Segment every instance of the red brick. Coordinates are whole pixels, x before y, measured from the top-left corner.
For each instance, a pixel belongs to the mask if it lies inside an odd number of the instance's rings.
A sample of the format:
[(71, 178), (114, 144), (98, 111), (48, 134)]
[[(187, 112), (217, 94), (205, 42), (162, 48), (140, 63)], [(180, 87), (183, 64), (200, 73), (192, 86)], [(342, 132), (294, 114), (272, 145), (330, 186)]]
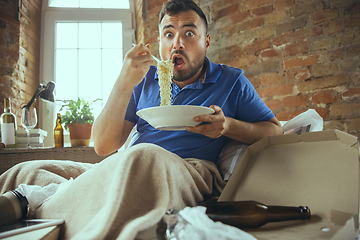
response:
[(292, 67), (306, 66), (318, 63), (319, 57), (319, 55), (315, 54), (316, 55), (311, 55), (307, 56), (299, 57), (288, 59), (283, 61), (285, 69), (294, 68)]
[(360, 87), (356, 88), (351, 88), (349, 92), (348, 90), (343, 93), (342, 95), (343, 97), (347, 97), (356, 95), (360, 95)]
[(234, 23), (238, 23), (242, 22), (247, 19), (250, 15), (250, 12), (248, 11), (243, 11), (245, 12), (241, 12), (231, 15), (230, 18), (231, 22)]
[[(263, 25), (264, 20), (261, 18), (254, 18), (256, 19), (251, 19), (247, 21), (242, 22), (242, 23), (230, 25), (221, 29), (221, 31), (222, 31), (228, 34), (230, 36), (237, 34), (236, 35), (243, 31), (249, 30), (254, 31), (252, 30), (258, 28)], [(233, 18), (233, 20), (235, 24), (237, 20), (235, 20)], [(243, 32), (242, 34), (244, 34)]]
[(320, 23), (334, 19), (338, 19), (339, 17), (339, 10), (334, 8), (330, 9), (327, 9), (318, 11), (313, 14), (313, 24), (317, 24)]
[(251, 9), (264, 5), (269, 3), (269, 0), (247, 0), (244, 5), (246, 7), (250, 9)]
[(276, 9), (281, 9), (288, 8), (294, 5), (295, 4), (295, 0), (279, 0), (275, 2), (274, 5)]
[(328, 36), (324, 38), (323, 39), (314, 41), (312, 45), (313, 45), (311, 49), (312, 50), (325, 50), (334, 48), (338, 46), (337, 40), (335, 36)]
[(330, 116), (342, 118), (346, 118), (351, 117), (354, 115), (352, 114), (357, 114), (354, 116), (359, 116), (360, 108), (360, 103), (352, 103), (351, 105), (347, 103), (345, 104), (335, 104), (337, 105), (332, 104), (330, 107)]
[(357, 13), (359, 14), (345, 16), (345, 28), (354, 28), (358, 26), (359, 26), (360, 22), (360, 13)]
[(360, 2), (356, 1), (358, 2), (356, 2), (350, 6), (347, 7), (345, 11), (345, 13), (346, 15), (351, 14), (359, 13), (360, 11)]
[(244, 47), (244, 53), (247, 54), (252, 53), (256, 53), (262, 51), (262, 50), (270, 48), (270, 41), (267, 39), (263, 40), (260, 40), (252, 43)]
[(260, 97), (263, 98), (277, 96), (282, 96), (292, 94), (294, 85), (292, 84), (289, 84), (285, 85), (277, 86), (273, 87), (257, 89), (258, 92)]
[[(288, 12), (285, 10), (281, 10), (283, 11), (277, 11), (271, 14), (264, 16), (265, 22), (265, 24), (272, 24), (277, 25), (285, 20), (288, 16)], [(276, 30), (276, 27), (275, 28)]]
[(243, 31), (251, 29), (251, 30), (254, 29), (258, 28), (263, 25), (264, 21), (262, 18), (254, 18), (256, 19), (252, 19), (242, 23), (239, 27), (238, 29), (239, 31)]
[(263, 73), (275, 72), (279, 72), (282, 71), (281, 64), (279, 60), (274, 60), (272, 61), (266, 61), (260, 62), (256, 64), (249, 66), (247, 70), (246, 68), (245, 74), (247, 75), (254, 76), (259, 75)]
[(292, 44), (285, 46), (284, 53), (285, 57), (293, 56), (302, 53), (308, 52), (308, 43), (305, 41), (297, 43), (293, 44)]
[(322, 108), (315, 108), (316, 112), (324, 119), (326, 119), (329, 115), (328, 111), (326, 109)]
[(288, 111), (281, 112), (277, 114), (276, 115), (277, 119), (280, 121), (288, 121), (300, 114), (306, 111), (307, 109), (305, 110), (298, 110), (292, 111), (286, 112)]
[(283, 105), (284, 107), (293, 108), (301, 106), (307, 106), (307, 104), (308, 98), (306, 96), (298, 95), (297, 96), (293, 96), (285, 97), (283, 100)]
[(310, 71), (312, 75), (312, 77), (321, 77), (333, 75), (336, 75), (337, 71), (337, 67), (338, 69), (336, 62), (331, 62), (328, 64), (317, 64), (313, 65), (310, 67)]
[(333, 20), (335, 21), (331, 21), (323, 25), (323, 30), (324, 34), (330, 34), (334, 33), (341, 32), (343, 28), (342, 25), (342, 21), (338, 20)]
[(303, 68), (301, 69), (292, 69), (288, 70), (285, 74), (287, 79), (291, 81), (303, 81), (310, 78), (310, 76), (311, 76), (308, 68)]
[(276, 99), (274, 100), (272, 100), (264, 101), (267, 106), (274, 112), (278, 111), (278, 109), (279, 111), (281, 107), (280, 100)]
[(306, 2), (300, 2), (292, 8), (291, 9), (291, 17), (293, 17), (295, 18), (305, 14), (314, 12), (314, 11), (323, 9), (324, 7), (324, 5), (323, 1), (310, 1)]
[(273, 12), (273, 6), (271, 5), (266, 5), (268, 6), (264, 6), (257, 8), (254, 9), (250, 12), (253, 14), (257, 16), (259, 16), (271, 13)]
[(281, 53), (277, 50), (273, 49), (270, 49), (262, 51), (259, 55), (263, 61), (265, 61), (277, 59), (281, 57)]
[(276, 37), (272, 39), (274, 45), (276, 46), (280, 46), (286, 44), (302, 41), (305, 39), (306, 39), (306, 31), (305, 29), (302, 29), (289, 33), (284, 34), (279, 37)]
[(277, 85), (283, 82), (283, 79), (276, 73), (271, 73), (260, 77), (260, 79), (262, 86), (266, 87), (270, 86)]
[(307, 36), (314, 37), (319, 36), (323, 34), (323, 30), (322, 27), (318, 26), (316, 26), (309, 28), (307, 31)]
[(298, 90), (302, 92), (310, 91), (319, 89), (323, 89), (333, 87), (342, 86), (347, 84), (347, 79), (345, 74), (335, 76), (331, 77), (323, 78), (312, 79), (309, 81), (302, 82), (297, 84)]
[(286, 21), (285, 23), (279, 24), (275, 26), (275, 29), (278, 34), (282, 34), (287, 32), (291, 32), (295, 31), (299, 29), (304, 29), (307, 23), (307, 20), (303, 18), (299, 18), (301, 19), (290, 20), (292, 21)]
[(232, 60), (227, 64), (234, 67), (242, 68), (240, 67), (242, 67), (254, 64), (256, 63), (256, 56), (253, 54), (249, 55), (247, 55), (242, 57), (238, 57)]
[(216, 11), (212, 12), (212, 20), (215, 21), (226, 16), (232, 15), (240, 11), (239, 10), (238, 4), (235, 4), (228, 7), (221, 9), (218, 11)]
[(324, 104), (332, 103), (336, 102), (338, 98), (337, 97), (333, 92), (329, 91), (323, 91), (321, 92), (316, 94), (312, 96), (312, 101), (315, 103), (326, 103)]
[[(232, 4), (237, 3), (238, 5), (239, 1), (237, 0), (223, 0), (221, 1), (212, 1), (213, 3), (212, 2), (210, 6), (210, 10), (211, 12), (226, 7), (224, 6), (228, 6)], [(194, 1), (198, 3), (202, 0), (200, 0)], [(163, 2), (166, 2), (166, 0), (163, 0)], [(144, 0), (140, 1), (142, 2)], [(203, 10), (205, 10), (204, 8)]]

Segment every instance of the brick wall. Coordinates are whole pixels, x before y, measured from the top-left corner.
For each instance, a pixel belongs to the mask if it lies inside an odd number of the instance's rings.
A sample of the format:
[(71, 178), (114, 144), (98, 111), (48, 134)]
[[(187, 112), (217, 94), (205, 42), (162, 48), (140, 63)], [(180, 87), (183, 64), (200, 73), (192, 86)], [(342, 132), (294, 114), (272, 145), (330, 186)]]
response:
[[(324, 119), (324, 129), (338, 129), (360, 137), (360, 1), (354, 0), (195, 0), (201, 7), (209, 20), (209, 33), (211, 37), (211, 45), (208, 57), (213, 61), (244, 69), (246, 75), (256, 88), (260, 96), (276, 115), (279, 120), (287, 120), (313, 107)], [(164, 0), (135, 0), (137, 25), (145, 28), (136, 30), (138, 40), (151, 44), (153, 54), (158, 56), (157, 30), (158, 14)]]
[[(39, 83), (39, 62), (40, 48), (41, 4), (41, 0), (19, 0), (21, 4), (20, 8), (22, 14), (19, 15), (18, 0), (0, 0), (0, 112), (3, 113), (3, 100), (6, 96), (11, 98), (12, 111), (16, 114), (17, 118), (18, 127), (20, 127), (21, 112), (20, 105), (30, 100)], [(37, 102), (33, 106), (38, 107)]]

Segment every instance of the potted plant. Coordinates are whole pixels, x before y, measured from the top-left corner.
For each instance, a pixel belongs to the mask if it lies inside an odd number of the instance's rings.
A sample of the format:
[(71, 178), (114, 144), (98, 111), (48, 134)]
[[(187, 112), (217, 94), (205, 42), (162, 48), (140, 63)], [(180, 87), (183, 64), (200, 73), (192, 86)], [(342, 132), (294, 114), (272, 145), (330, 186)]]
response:
[(92, 125), (94, 121), (94, 116), (92, 112), (91, 104), (101, 99), (98, 98), (90, 103), (79, 97), (77, 101), (71, 100), (64, 100), (60, 110), (66, 109), (66, 113), (62, 117), (62, 121), (64, 124), (65, 129), (69, 129), (70, 134), (71, 147), (80, 146), (89, 146), (91, 135), (91, 131)]

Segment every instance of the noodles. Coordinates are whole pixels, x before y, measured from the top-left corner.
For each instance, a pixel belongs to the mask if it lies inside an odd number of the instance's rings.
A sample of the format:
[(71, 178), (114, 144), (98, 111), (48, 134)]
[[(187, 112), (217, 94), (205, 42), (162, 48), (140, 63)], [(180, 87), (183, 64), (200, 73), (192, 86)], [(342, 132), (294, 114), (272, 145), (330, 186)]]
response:
[(157, 63), (158, 75), (159, 79), (158, 83), (160, 87), (160, 97), (161, 99), (160, 106), (170, 106), (172, 98), (171, 93), (171, 85), (173, 74), (173, 65), (170, 59), (165, 61), (161, 61)]

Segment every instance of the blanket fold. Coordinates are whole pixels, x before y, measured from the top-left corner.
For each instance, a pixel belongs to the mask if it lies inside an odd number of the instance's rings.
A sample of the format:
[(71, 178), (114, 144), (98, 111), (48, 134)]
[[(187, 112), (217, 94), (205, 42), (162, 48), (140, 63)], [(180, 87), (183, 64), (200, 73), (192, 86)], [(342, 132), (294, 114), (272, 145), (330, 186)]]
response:
[(22, 183), (44, 186), (54, 182), (59, 184), (73, 177), (74, 181), (63, 188), (52, 197), (41, 205), (32, 215), (35, 218), (59, 218), (65, 220), (65, 225), (61, 235), (62, 239), (116, 239), (125, 240), (134, 239), (139, 232), (154, 226), (160, 221), (167, 209), (175, 209), (180, 210), (187, 206), (196, 206), (198, 202), (212, 196), (214, 190), (221, 192), (225, 185), (214, 163), (207, 161), (195, 159), (183, 159), (172, 153), (152, 144), (138, 144), (124, 151), (114, 154), (97, 164), (86, 164), (69, 161), (43, 160), (27, 162), (15, 166), (0, 176), (0, 188), (2, 193), (15, 188)]

